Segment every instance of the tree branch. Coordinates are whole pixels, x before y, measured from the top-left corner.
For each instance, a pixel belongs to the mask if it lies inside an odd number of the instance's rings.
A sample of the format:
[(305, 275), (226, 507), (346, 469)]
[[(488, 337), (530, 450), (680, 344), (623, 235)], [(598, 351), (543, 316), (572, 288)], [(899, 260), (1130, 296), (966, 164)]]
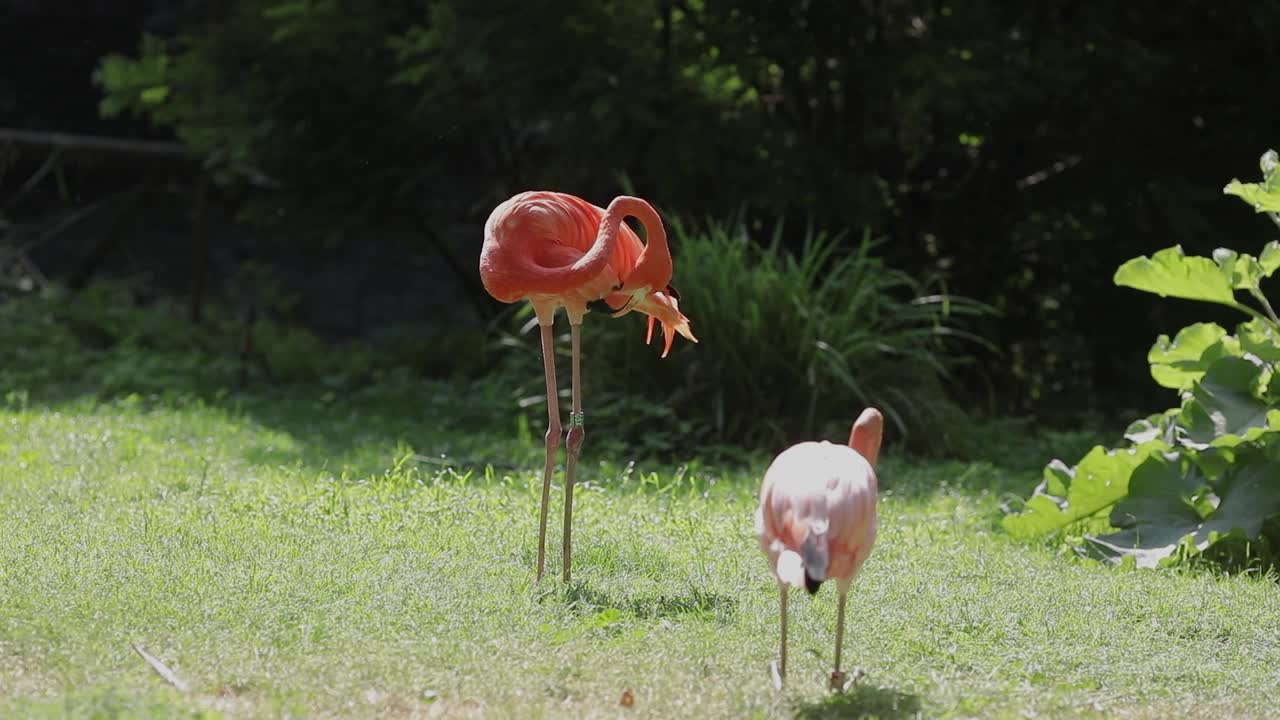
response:
[(81, 135), (55, 132), (34, 131), (6, 128), (0, 128), (0, 142), (11, 142), (16, 144), (60, 150), (65, 152), (89, 155), (114, 155), (141, 156), (182, 161), (196, 161), (195, 157), (184, 145), (174, 142), (129, 140), (100, 136)]
[[(60, 157), (77, 155), (91, 157), (115, 156), (153, 160), (178, 164), (188, 164), (197, 169), (201, 168), (201, 157), (183, 144), (175, 142), (124, 139), (112, 137), (4, 128), (0, 128), (0, 142), (55, 150)], [(254, 168), (233, 162), (231, 169), (248, 180), (250, 184), (258, 187), (279, 188), (280, 182)]]

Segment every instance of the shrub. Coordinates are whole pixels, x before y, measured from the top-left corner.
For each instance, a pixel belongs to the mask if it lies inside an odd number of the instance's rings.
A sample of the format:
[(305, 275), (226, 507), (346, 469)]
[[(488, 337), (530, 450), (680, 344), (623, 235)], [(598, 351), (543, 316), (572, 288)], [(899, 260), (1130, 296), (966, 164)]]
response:
[[(1211, 258), (1185, 256), (1180, 245), (1125, 262), (1115, 273), (1114, 283), (1169, 297), (1205, 301), (1233, 308), (1251, 317), (1237, 325), (1233, 335), (1216, 323), (1195, 323), (1180, 330), (1173, 339), (1161, 334), (1147, 356), (1154, 381), (1179, 393), (1179, 406), (1134, 422), (1125, 433), (1126, 445), (1111, 450), (1097, 445), (1072, 468), (1056, 459), (1045, 468), (1044, 479), (1020, 513), (1007, 516), (1002, 525), (1018, 537), (1048, 536), (1084, 525), (1088, 544), (1105, 558), (1144, 567), (1165, 565), (1197, 555), (1220, 541), (1231, 538), (1274, 546), (1274, 524), (1280, 516), (1280, 320), (1262, 290), (1262, 281), (1280, 269), (1280, 241), (1267, 243), (1258, 257), (1220, 247)], [(1234, 180), (1224, 189), (1280, 222), (1280, 176), (1274, 151), (1262, 157), (1263, 183), (1247, 184)], [(1241, 290), (1257, 303), (1257, 309), (1239, 300)]]
[(47, 390), (96, 393), (102, 395), (197, 390), (211, 392), (240, 385), (242, 377), (251, 384), (266, 382), (275, 385), (318, 383), (332, 389), (351, 389), (366, 384), (396, 368), (422, 369), (405, 358), (357, 343), (329, 343), (305, 329), (267, 317), (258, 319), (253, 326), (252, 357), (241, 358), (245, 322), (220, 303), (210, 303), (200, 326), (190, 322), (183, 306), (163, 296), (142, 303), (128, 281), (97, 281), (75, 295), (58, 286), (20, 295), (0, 303), (0, 382), (0, 392), (28, 391), (40, 397)]
[(225, 314), (212, 310), (205, 326), (198, 328), (188, 322), (182, 308), (164, 299), (141, 305), (127, 282), (99, 281), (73, 296), (57, 286), (0, 302), (0, 332), (6, 340), (0, 347), (0, 391), (29, 391), (40, 397), (49, 388), (94, 390), (106, 395), (133, 392), (158, 392), (195, 383), (214, 385), (234, 377), (234, 355), (229, 351), (220, 355), (218, 350), (232, 323)]

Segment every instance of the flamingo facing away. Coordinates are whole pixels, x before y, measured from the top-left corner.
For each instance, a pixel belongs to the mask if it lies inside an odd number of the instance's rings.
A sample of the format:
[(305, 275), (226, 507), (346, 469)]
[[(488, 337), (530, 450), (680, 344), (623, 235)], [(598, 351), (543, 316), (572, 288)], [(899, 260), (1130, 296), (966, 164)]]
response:
[[(570, 581), (572, 498), (576, 464), (585, 434), (580, 375), (580, 327), (589, 305), (603, 301), (617, 318), (634, 310), (649, 315), (646, 343), (651, 342), (655, 321), (661, 322), (664, 341), (663, 358), (669, 353), (675, 332), (696, 343), (687, 319), (678, 309), (678, 294), (670, 285), (672, 262), (662, 221), (652, 206), (638, 197), (618, 196), (604, 209), (575, 196), (556, 192), (532, 191), (517, 194), (495, 207), (486, 223), (479, 267), (484, 288), (497, 300), (508, 303), (526, 300), (532, 304), (540, 326), (549, 419), (547, 434), (536, 576), (540, 581), (544, 572), (545, 544), (550, 484), (561, 427), (557, 395), (552, 331), (556, 309), (564, 306), (571, 328), (572, 402), (566, 444), (567, 449), (563, 549), (563, 581)], [(622, 221), (627, 215), (637, 218), (646, 230), (647, 245)]]
[(876, 537), (877, 509), (877, 479), (875, 471), (883, 430), (883, 416), (874, 408), (866, 408), (854, 423), (847, 447), (825, 441), (798, 443), (778, 454), (765, 473), (755, 520), (756, 533), (780, 588), (781, 648), (779, 661), (770, 665), (774, 683), (780, 689), (786, 672), (787, 598), (790, 587), (803, 587), (813, 595), (825, 580), (835, 580), (838, 596), (834, 670), (829, 681), (832, 689), (844, 689), (846, 676), (840, 669), (846, 598), (851, 582), (869, 555)]

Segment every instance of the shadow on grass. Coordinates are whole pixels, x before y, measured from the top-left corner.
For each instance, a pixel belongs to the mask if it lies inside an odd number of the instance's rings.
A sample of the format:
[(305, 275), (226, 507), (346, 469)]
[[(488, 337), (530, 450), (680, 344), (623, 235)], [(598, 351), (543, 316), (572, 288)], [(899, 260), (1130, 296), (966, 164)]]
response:
[(806, 720), (830, 720), (850, 718), (878, 718), (883, 720), (918, 717), (920, 712), (920, 700), (918, 696), (888, 688), (870, 685), (863, 682), (843, 693), (829, 695), (821, 701), (800, 704), (795, 707), (795, 718)]
[[(100, 294), (79, 301), (35, 300), (9, 306), (8, 353), (0, 347), (0, 402), (12, 394), (24, 406), (71, 409), (138, 398), (138, 409), (184, 410), (195, 405), (220, 411), (233, 422), (248, 421), (261, 442), (238, 442), (239, 456), (252, 465), (299, 465), (311, 472), (365, 479), (378, 476), (411, 448), (425, 472), (483, 471), (490, 464), (501, 473), (536, 474), (542, 463), (545, 408), (516, 401), (542, 397), (542, 379), (537, 371), (503, 378), (462, 362), (452, 379), (426, 379), (401, 356), (364, 353), (358, 345), (329, 345), (274, 325), (262, 329), (257, 339), (265, 360), (250, 364), (242, 387), (235, 324), (224, 322), (195, 327), (170, 308), (136, 308), (128, 293)], [(581, 466), (603, 463), (626, 469), (634, 459), (638, 476), (657, 470), (661, 484), (680, 474), (676, 467), (694, 465), (688, 476), (702, 487), (721, 480), (755, 489), (776, 447), (713, 447), (692, 443), (660, 422), (649, 432), (636, 431), (635, 417), (649, 401), (600, 391), (589, 395), (591, 421)], [(880, 487), (908, 497), (932, 494), (942, 488), (969, 494), (996, 492), (1025, 497), (1038, 480), (1038, 472), (1013, 471), (982, 462), (915, 462), (886, 457)], [(985, 454), (1012, 467), (1046, 454), (1042, 447), (1016, 443), (1016, 428), (1000, 426), (978, 437), (970, 457)], [(537, 366), (534, 348), (505, 348), (500, 352), (521, 355)], [(557, 461), (557, 483), (563, 478), (563, 449)], [(265, 373), (258, 367), (274, 363), (284, 370)], [(433, 347), (430, 356), (447, 354), (447, 347)]]
[[(221, 411), (231, 423), (248, 424), (257, 438), (236, 444), (241, 457), (252, 465), (299, 465), (311, 472), (365, 479), (378, 476), (411, 449), (425, 472), (476, 471), (479, 477), (490, 464), (500, 473), (536, 474), (542, 463), (545, 408), (535, 403), (544, 394), (536, 348), (531, 345), (496, 349), (495, 356), (527, 360), (525, 368), (451, 359), (452, 346), (432, 344), (406, 355), (392, 347), (328, 343), (274, 322), (256, 329), (255, 341), (260, 359), (241, 365), (242, 327), (224, 307), (198, 328), (170, 303), (138, 305), (130, 287), (105, 287), (77, 298), (30, 298), (1, 305), (0, 321), (8, 321), (5, 344), (0, 347), (0, 402), (71, 410), (135, 399), (130, 408), (184, 411), (195, 406)], [(666, 415), (645, 415), (650, 400), (623, 396), (603, 386), (588, 395), (590, 423), (581, 466), (608, 464), (629, 475), (632, 460), (637, 476), (658, 470), (659, 486), (679, 475), (678, 466), (694, 466), (687, 477), (703, 487), (721, 480), (755, 489), (778, 447), (721, 447), (689, 442)], [(943, 486), (962, 493), (1005, 492), (1025, 496), (1038, 480), (1038, 472), (1025, 474), (984, 463), (912, 462), (886, 457), (880, 486), (906, 496), (931, 494)], [(975, 434), (967, 457), (987, 457), (1012, 468), (1038, 463), (1047, 450), (1044, 443), (1018, 442), (1023, 425), (1005, 422)], [(451, 366), (452, 379), (422, 377), (425, 364), (440, 372)], [(557, 461), (557, 482), (563, 477), (563, 449)]]
[(207, 411), (220, 415), (215, 421), (247, 426), (251, 439), (237, 443), (237, 455), (250, 465), (300, 465), (310, 471), (338, 475), (345, 472), (353, 478), (376, 476), (396, 463), (401, 448), (411, 448), (424, 473), (449, 469), (482, 471), (487, 464), (502, 472), (540, 468), (541, 435), (536, 446), (520, 434), (518, 417), (496, 395), (492, 382), (479, 389), (475, 382), (414, 378), (395, 378), (334, 391), (321, 383), (255, 387), (232, 391), (191, 383), (173, 382), (161, 390), (121, 382), (122, 387), (55, 386), (43, 388), (38, 398), (9, 402), (11, 409), (73, 413), (112, 412), (114, 408), (131, 413)]
[(736, 610), (737, 604), (735, 599), (694, 586), (686, 587), (680, 594), (662, 593), (655, 595), (636, 595), (632, 596), (595, 589), (585, 582), (577, 581), (564, 590), (564, 598), (574, 611), (582, 615), (598, 614), (611, 608), (624, 612), (643, 620), (689, 616), (700, 619), (728, 621)]
[[(211, 299), (202, 322), (194, 326), (176, 300), (142, 294), (138, 285), (113, 279), (72, 293), (53, 292), (8, 298), (0, 305), (5, 341), (0, 347), (0, 403), (11, 394), (54, 409), (92, 399), (106, 403), (137, 394), (147, 404), (178, 406), (193, 400), (289, 437), (242, 448), (243, 459), (254, 465), (300, 465), (312, 471), (349, 476), (375, 476), (400, 459), (395, 454), (411, 447), (426, 470), (481, 471), (491, 464), (500, 472), (536, 473), (542, 461), (545, 406), (537, 405), (544, 392), (536, 333), (499, 345), (480, 327), (433, 330), (375, 341), (331, 342), (283, 322), (262, 319), (254, 327), (248, 355), (242, 308)], [(1065, 432), (1046, 431), (1027, 419), (997, 418), (952, 424), (945, 445), (963, 461), (906, 462), (886, 456), (880, 486), (907, 497), (929, 495), (943, 487), (968, 494), (1005, 493), (1025, 498), (1039, 480), (1040, 470), (1052, 457), (1078, 458), (1092, 441), (1089, 427)], [(668, 408), (654, 409), (652, 400), (614, 391), (588, 361), (588, 411), (591, 424), (582, 461), (584, 468), (602, 460), (622, 468), (635, 459), (640, 473), (656, 470), (669, 478), (679, 466), (697, 460), (696, 481), (709, 483), (722, 479), (756, 488), (769, 461), (783, 447), (710, 445), (689, 442)], [(886, 454), (896, 452), (902, 437), (886, 436)], [(843, 443), (843, 430), (824, 439)], [(563, 449), (556, 470), (563, 469)]]

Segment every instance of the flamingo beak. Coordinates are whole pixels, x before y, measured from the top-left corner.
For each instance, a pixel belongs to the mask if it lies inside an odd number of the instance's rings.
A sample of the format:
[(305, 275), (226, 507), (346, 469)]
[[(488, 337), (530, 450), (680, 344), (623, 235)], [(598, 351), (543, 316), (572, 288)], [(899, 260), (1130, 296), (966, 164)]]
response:
[(804, 577), (804, 585), (807, 592), (811, 595), (816, 594), (820, 587), (823, 581), (815, 578), (806, 571)]
[(637, 304), (639, 304), (647, 294), (647, 289), (641, 289), (632, 293), (626, 303), (618, 310), (612, 313), (610, 317), (617, 318), (627, 314), (633, 310)]
[(651, 293), (644, 289), (634, 292), (612, 317), (617, 317), (633, 310), (638, 310), (648, 315), (645, 337), (645, 345), (652, 344), (655, 327), (659, 328), (664, 341), (662, 357), (667, 357), (672, 347), (674, 338), (677, 333), (694, 343), (698, 342), (689, 327), (688, 319), (679, 312), (678, 300), (662, 291)]

